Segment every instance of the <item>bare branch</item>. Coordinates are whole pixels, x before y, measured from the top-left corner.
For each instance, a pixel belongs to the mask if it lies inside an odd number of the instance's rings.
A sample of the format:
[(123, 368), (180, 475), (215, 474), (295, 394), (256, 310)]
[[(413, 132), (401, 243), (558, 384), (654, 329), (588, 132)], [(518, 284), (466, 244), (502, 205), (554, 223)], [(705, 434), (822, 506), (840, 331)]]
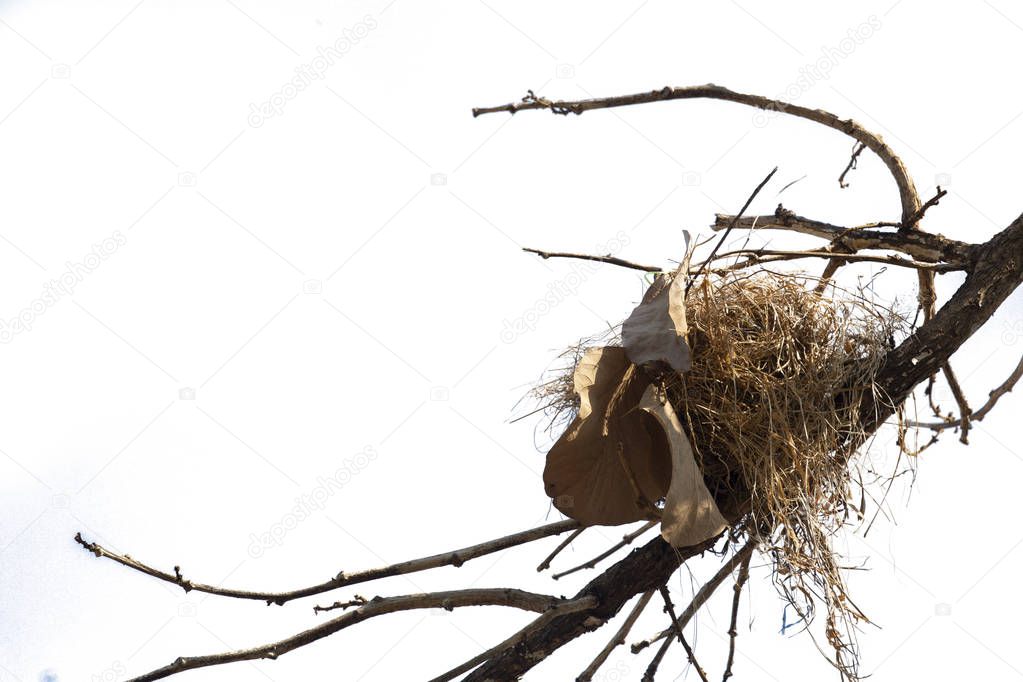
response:
[(920, 207), (920, 200), (913, 182), (902, 161), (879, 136), (867, 130), (851, 119), (843, 119), (827, 111), (809, 108), (761, 96), (736, 92), (712, 83), (700, 86), (680, 87), (669, 87), (628, 95), (569, 101), (561, 100), (553, 101), (530, 94), (521, 101), (493, 107), (473, 108), (473, 117), (498, 112), (515, 113), (522, 110), (546, 109), (558, 114), (580, 114), (591, 110), (633, 105), (653, 102), (688, 99), (712, 99), (728, 101), (752, 107), (791, 115), (809, 120), (844, 133), (868, 147), (881, 159), (894, 179), (899, 190), (903, 224), (909, 223)]
[(968, 434), (970, 426), (970, 417), (971, 409), (968, 403), (962, 388), (951, 366), (950, 362), (945, 362), (942, 367), (943, 373), (955, 399), (960, 412), (960, 441), (964, 444), (968, 445)]
[[(780, 207), (776, 214), (741, 218), (737, 223), (739, 228), (762, 230), (768, 229), (792, 231), (825, 239), (833, 243), (839, 243), (853, 250), (885, 249), (902, 252), (922, 261), (939, 261), (968, 267), (972, 264), (976, 246), (937, 235), (919, 231), (905, 233), (887, 232), (876, 229), (879, 224), (849, 228), (826, 223), (797, 215)], [(711, 229), (718, 230), (726, 228), (735, 217), (719, 213)]]
[(648, 604), (653, 594), (652, 590), (641, 595), (637, 603), (614, 636), (594, 659), (580, 674), (576, 679), (576, 682), (589, 682), (611, 654), (615, 648), (624, 644), (627, 636), (636, 621)]
[[(714, 576), (703, 585), (680, 616), (678, 622), (680, 626), (684, 628), (728, 576), (741, 564), (749, 560), (756, 546), (754, 541), (750, 540), (726, 562), (722, 566)], [(632, 654), (638, 653), (655, 642), (669, 636), (673, 631), (674, 626), (670, 626), (654, 637), (631, 645)]]
[(719, 249), (727, 238), (730, 233), (754, 199), (774, 175), (777, 171), (779, 167), (775, 166), (751, 193), (743, 206), (726, 229), (708, 257), (697, 269), (696, 274), (692, 276), (687, 284), (685, 291), (687, 294), (695, 281), (714, 259)]
[(857, 159), (866, 147), (866, 145), (861, 142), (856, 145), (848, 163), (838, 179), (839, 186), (843, 189), (848, 187), (850, 185), (845, 181), (846, 175), (857, 167)]
[(281, 605), (296, 599), (325, 593), (341, 587), (399, 575), (403, 575), (449, 565), (459, 567), (467, 561), (499, 551), (579, 528), (579, 523), (574, 520), (564, 520), (453, 551), (350, 574), (340, 573), (330, 580), (321, 584), (286, 592), (263, 592), (231, 589), (193, 582), (184, 578), (176, 566), (174, 576), (159, 570), (126, 555), (122, 555), (83, 539), (79, 532), (75, 537), (76, 542), (98, 557), (108, 558), (122, 565), (164, 581), (180, 586), (187, 592), (191, 590), (226, 597), (264, 601), (268, 603)]
[(609, 556), (621, 548), (632, 543), (638, 537), (652, 528), (660, 522), (657, 520), (653, 520), (646, 523), (634, 532), (624, 535), (621, 541), (617, 543), (601, 554), (583, 563), (565, 571), (553, 575), (552, 577), (556, 580), (581, 570), (593, 568), (601, 561)]
[[(974, 422), (980, 422), (990, 412), (1001, 397), (1012, 391), (1015, 385), (1023, 376), (1023, 358), (1022, 356), (1016, 367), (1005, 381), (989, 393), (989, 397), (986, 403), (978, 410), (969, 413), (969, 421)], [(908, 422), (907, 426), (930, 429), (936, 431), (959, 426), (961, 422), (951, 421), (944, 421), (940, 422)]]
[(354, 595), (352, 599), (345, 602), (337, 601), (330, 605), (324, 606), (315, 605), (313, 608), (314, 613), (325, 612), (338, 609), (345, 610), (349, 608), (365, 605), (368, 601), (362, 595)]
[(615, 265), (626, 268), (650, 272), (661, 272), (665, 269), (657, 266), (651, 266), (638, 264), (615, 257), (609, 256), (601, 256), (560, 252), (547, 252), (531, 248), (523, 248), (522, 250), (527, 252), (536, 254), (544, 259), (555, 258), (566, 258), (579, 259), (600, 262)]
[(491, 659), (498, 654), (516, 647), (530, 636), (541, 630), (557, 617), (594, 608), (599, 603), (596, 597), (587, 596), (564, 602), (548, 610), (528, 625), (504, 641), (470, 660), (435, 678), (429, 682), (447, 682)]
[(642, 682), (653, 682), (660, 664), (675, 639), (670, 637), (666, 637), (648, 666), (645, 670), (642, 678)]
[(705, 672), (696, 660), (694, 652), (684, 636), (683, 629), (675, 615), (674, 609), (667, 586), (661, 586), (660, 591), (665, 604), (665, 611), (669, 616), (673, 625), (675, 633), (686, 652), (689, 661), (693, 666), (697, 672), (702, 682), (709, 682)]
[(739, 573), (734, 586), (734, 590), (730, 624), (728, 632), (729, 638), (729, 652), (723, 677), (721, 682), (726, 682), (733, 675), (732, 670), (734, 661), (735, 647), (735, 643), (737, 635), (737, 622), (738, 612), (742, 590), (749, 577), (749, 568), (752, 555), (748, 555), (740, 566)]
[(578, 529), (571, 534), (554, 549), (536, 568), (537, 572), (541, 572), (549, 567), (554, 558), (570, 545), (586, 528), (584, 527)]
[(332, 620), (279, 641), (256, 647), (217, 654), (176, 658), (171, 664), (133, 679), (132, 682), (148, 682), (168, 677), (184, 671), (247, 660), (268, 659), (274, 660), (287, 653), (333, 634), (341, 630), (374, 617), (395, 612), (431, 608), (443, 608), (449, 610), (457, 607), (495, 605), (513, 607), (541, 613), (570, 608), (593, 608), (596, 598), (585, 600), (569, 600), (512, 589), (470, 589), (424, 594), (404, 595), (384, 598), (376, 597), (365, 604)]
[(720, 259), (735, 256), (745, 255), (749, 258), (736, 264), (727, 269), (738, 269), (748, 267), (755, 264), (811, 258), (826, 258), (830, 261), (837, 260), (848, 262), (875, 262), (893, 266), (905, 267), (925, 271), (941, 273), (966, 269), (965, 266), (946, 263), (935, 263), (923, 262), (902, 258), (892, 255), (845, 254), (838, 255), (833, 251), (795, 251), (760, 249), (741, 249), (720, 254), (715, 258)]
[(937, 186), (936, 194), (923, 204), (911, 218), (909, 222), (910, 225), (915, 225), (921, 220), (928, 209), (933, 206), (938, 204), (941, 198), (942, 198), (947, 194), (947, 190), (943, 190), (940, 186)]

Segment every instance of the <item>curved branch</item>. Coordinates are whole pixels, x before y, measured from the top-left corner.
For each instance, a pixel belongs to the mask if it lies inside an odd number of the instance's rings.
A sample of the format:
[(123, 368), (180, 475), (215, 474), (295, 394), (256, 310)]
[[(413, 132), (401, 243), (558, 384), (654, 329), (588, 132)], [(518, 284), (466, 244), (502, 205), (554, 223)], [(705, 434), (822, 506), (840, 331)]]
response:
[(268, 659), (273, 660), (293, 650), (304, 646), (351, 626), (377, 616), (402, 611), (431, 608), (443, 608), (447, 610), (468, 606), (507, 606), (540, 613), (566, 608), (588, 608), (596, 604), (595, 600), (569, 600), (512, 589), (470, 589), (424, 594), (405, 595), (385, 598), (377, 597), (356, 609), (327, 622), (282, 640), (253, 648), (202, 656), (180, 657), (168, 665), (133, 679), (129, 682), (150, 682), (189, 670), (247, 660)]
[(177, 565), (174, 574), (163, 572), (129, 556), (120, 554), (83, 539), (80, 533), (75, 534), (75, 541), (97, 557), (110, 559), (124, 566), (180, 587), (186, 592), (193, 591), (240, 599), (265, 601), (269, 604), (282, 605), (295, 599), (322, 594), (342, 587), (400, 575), (404, 575), (449, 565), (459, 567), (467, 561), (509, 548), (579, 528), (580, 524), (574, 520), (564, 520), (460, 549), (382, 567), (349, 574), (341, 572), (326, 582), (316, 585), (285, 592), (266, 592), (241, 590), (204, 584), (185, 579)]
[(888, 169), (898, 188), (902, 211), (901, 220), (904, 226), (913, 226), (912, 220), (922, 206), (914, 184), (903, 162), (881, 138), (850, 119), (842, 119), (827, 111), (809, 108), (757, 95), (736, 92), (721, 86), (707, 84), (702, 86), (670, 87), (628, 95), (568, 101), (564, 100), (553, 101), (531, 95), (518, 102), (493, 107), (473, 108), (473, 116), (499, 112), (515, 113), (522, 110), (546, 109), (563, 114), (571, 113), (580, 114), (590, 110), (683, 99), (716, 99), (800, 117), (839, 131), (862, 143), (879, 157)]

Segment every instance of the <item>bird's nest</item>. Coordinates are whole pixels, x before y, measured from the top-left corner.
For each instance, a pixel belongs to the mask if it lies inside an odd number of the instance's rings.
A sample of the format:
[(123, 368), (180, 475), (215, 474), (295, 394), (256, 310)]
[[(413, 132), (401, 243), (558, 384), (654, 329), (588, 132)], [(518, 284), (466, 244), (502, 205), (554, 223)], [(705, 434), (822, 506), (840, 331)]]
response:
[[(859, 294), (829, 286), (823, 292), (810, 277), (759, 270), (701, 278), (685, 296), (692, 370), (660, 379), (685, 428), (707, 486), (725, 517), (733, 522), (733, 536), (746, 535), (756, 539), (761, 550), (773, 560), (775, 582), (806, 623), (812, 619), (815, 602), (826, 609), (825, 631), (840, 667), (855, 677), (851, 627), (865, 617), (848, 597), (838, 559), (831, 546), (831, 535), (849, 520), (863, 517), (861, 505), (852, 501), (854, 480), (862, 486), (855, 454), (864, 441), (872, 409), (886, 400), (874, 383), (888, 351), (908, 324), (904, 316)], [(577, 400), (571, 381), (574, 365), (537, 388), (537, 397), (559, 418), (574, 414)], [(577, 359), (586, 343), (568, 353)]]

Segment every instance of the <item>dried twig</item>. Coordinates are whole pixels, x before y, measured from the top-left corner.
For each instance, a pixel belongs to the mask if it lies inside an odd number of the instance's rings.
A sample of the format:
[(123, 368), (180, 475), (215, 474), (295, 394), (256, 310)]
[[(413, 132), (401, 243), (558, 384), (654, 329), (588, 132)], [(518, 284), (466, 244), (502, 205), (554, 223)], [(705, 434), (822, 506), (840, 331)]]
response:
[(652, 528), (660, 522), (657, 520), (653, 520), (646, 523), (637, 530), (623, 536), (622, 540), (612, 546), (604, 552), (583, 563), (569, 569), (560, 573), (555, 574), (551, 577), (556, 580), (581, 570), (593, 568), (600, 562), (621, 548), (632, 543), (638, 537)]
[(864, 143), (861, 142), (856, 145), (848, 163), (838, 179), (839, 186), (843, 189), (848, 187), (850, 185), (845, 181), (846, 175), (857, 167), (857, 159), (866, 147)]
[(675, 639), (670, 637), (666, 637), (644, 672), (641, 682), (653, 682), (660, 664)]
[(185, 580), (176, 566), (174, 576), (125, 555), (120, 554), (83, 539), (79, 532), (75, 537), (76, 542), (96, 556), (110, 559), (120, 564), (172, 584), (179, 585), (187, 592), (191, 590), (226, 597), (264, 601), (268, 604), (282, 605), (295, 599), (321, 594), (344, 586), (427, 570), (448, 565), (458, 567), (470, 560), (509, 548), (579, 528), (580, 524), (573, 520), (564, 520), (460, 549), (378, 568), (349, 574), (341, 572), (325, 583), (286, 592), (264, 592), (230, 589)]
[[(755, 542), (751, 540), (722, 565), (715, 575), (702, 586), (679, 617), (678, 623), (683, 629), (727, 577), (732, 574), (736, 567), (749, 560), (756, 546)], [(669, 626), (654, 637), (631, 645), (632, 654), (638, 653), (655, 642), (665, 638), (673, 632), (673, 626)]]
[(586, 528), (584, 527), (576, 530), (557, 546), (536, 568), (537, 572), (541, 572), (549, 567), (554, 558), (570, 545)]
[(313, 608), (314, 613), (325, 612), (338, 609), (345, 610), (349, 608), (365, 605), (368, 601), (362, 595), (354, 595), (352, 599), (347, 601), (337, 601), (330, 605), (324, 606), (315, 605)]
[(641, 595), (635, 606), (614, 636), (588, 666), (580, 673), (575, 682), (589, 682), (611, 654), (615, 648), (624, 644), (627, 636), (635, 622), (646, 607), (653, 595), (652, 589)]
[(946, 263), (922, 262), (890, 255), (846, 254), (837, 257), (833, 251), (808, 250), (804, 251), (796, 251), (761, 249), (741, 249), (720, 254), (714, 258), (718, 259), (746, 255), (747, 259), (739, 262), (727, 269), (740, 269), (756, 264), (810, 258), (825, 258), (831, 260), (840, 260), (848, 262), (875, 262), (895, 266), (904, 267), (933, 272), (947, 272), (965, 269), (965, 266)]
[[(1023, 376), (1023, 356), (1006, 380), (993, 390), (989, 392), (989, 397), (985, 404), (979, 409), (969, 413), (969, 421), (974, 422), (980, 422), (990, 412), (1001, 397), (1010, 392)], [(938, 431), (953, 427), (960, 426), (960, 422), (953, 421), (931, 422), (919, 422), (909, 421), (906, 425), (911, 427), (926, 428), (934, 431)]]
[(970, 427), (970, 417), (971, 411), (963, 390), (951, 366), (950, 362), (945, 362), (942, 367), (943, 373), (955, 399), (960, 413), (960, 442), (968, 446), (968, 435)]
[(684, 636), (683, 629), (675, 615), (674, 609), (667, 586), (663, 586), (659, 589), (665, 604), (665, 611), (669, 616), (673, 624), (675, 633), (686, 652), (689, 661), (693, 666), (697, 672), (702, 682), (709, 682), (705, 672), (696, 660), (694, 652)]
[(561, 252), (547, 252), (531, 248), (523, 247), (523, 251), (539, 255), (542, 259), (557, 258), (564, 258), (579, 259), (600, 262), (614, 265), (626, 268), (650, 272), (662, 272), (664, 269), (660, 267), (637, 264), (612, 256), (602, 256)]
[(692, 275), (686, 285), (685, 292), (687, 294), (695, 281), (707, 268), (715, 258), (718, 251), (746, 210), (755, 198), (763, 188), (770, 180), (779, 169), (776, 165), (757, 186), (749, 196), (740, 210), (735, 216), (732, 222), (726, 229), (706, 260), (701, 265), (697, 267), (696, 273)]
[(937, 185), (936, 194), (929, 199), (913, 214), (905, 225), (900, 226), (900, 230), (905, 230), (919, 223), (928, 209), (933, 206), (938, 204), (941, 198), (947, 195), (947, 191)]
[[(855, 251), (877, 249), (893, 250), (908, 254), (915, 259), (925, 261), (938, 261), (967, 267), (971, 267), (975, 254), (976, 246), (937, 235), (919, 231), (905, 233), (881, 231), (877, 224), (848, 228), (796, 215), (785, 208), (773, 215), (750, 216), (739, 219), (736, 224), (737, 228), (764, 230), (785, 230), (822, 238), (834, 243), (840, 243)], [(712, 227), (715, 231), (725, 229), (734, 219), (734, 215), (718, 214)]]
[(424, 594), (405, 595), (384, 598), (378, 597), (355, 609), (322, 624), (282, 640), (256, 647), (210, 655), (179, 657), (168, 665), (135, 678), (131, 682), (150, 682), (188, 670), (248, 660), (267, 659), (274, 660), (287, 653), (373, 617), (395, 612), (431, 608), (450, 609), (467, 606), (494, 605), (513, 607), (545, 614), (592, 608), (597, 601), (593, 597), (577, 600), (570, 600), (510, 589), (470, 589)]
[(725, 682), (733, 675), (732, 670), (734, 661), (735, 645), (737, 634), (737, 620), (741, 594), (743, 588), (749, 576), (749, 568), (752, 555), (748, 555), (740, 566), (739, 573), (734, 586), (734, 590), (730, 624), (728, 632), (729, 638), (729, 652), (723, 677), (721, 682)]

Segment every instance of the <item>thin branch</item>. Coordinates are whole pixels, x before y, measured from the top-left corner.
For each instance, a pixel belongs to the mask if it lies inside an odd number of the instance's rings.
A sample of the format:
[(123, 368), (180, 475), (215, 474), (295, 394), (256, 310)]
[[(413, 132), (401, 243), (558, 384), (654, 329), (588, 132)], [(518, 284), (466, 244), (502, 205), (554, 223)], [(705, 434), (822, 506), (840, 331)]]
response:
[[(821, 238), (833, 243), (840, 243), (855, 251), (875, 249), (900, 251), (923, 261), (937, 261), (966, 266), (972, 265), (976, 246), (937, 235), (919, 231), (906, 233), (888, 232), (877, 229), (879, 224), (849, 228), (831, 224), (797, 215), (780, 206), (776, 214), (745, 217), (737, 221), (737, 228), (763, 230), (767, 229), (791, 231)], [(724, 230), (735, 219), (733, 215), (717, 214), (712, 230)]]
[[(694, 596), (690, 603), (679, 617), (679, 625), (684, 628), (728, 576), (742, 563), (749, 560), (756, 546), (754, 541), (750, 540), (724, 564), (712, 578), (706, 582)], [(650, 639), (635, 643), (630, 647), (633, 654), (638, 653), (652, 644), (670, 635), (673, 630), (673, 625)]]
[(659, 523), (659, 520), (653, 520), (646, 523), (634, 532), (624, 535), (621, 541), (617, 543), (604, 552), (581, 564), (560, 573), (555, 574), (551, 577), (556, 580), (581, 570), (593, 568), (601, 561), (608, 557), (619, 549), (630, 544), (638, 537), (652, 528)]
[(657, 266), (651, 266), (638, 264), (615, 257), (609, 256), (601, 256), (560, 252), (547, 252), (531, 248), (523, 247), (523, 251), (539, 255), (542, 259), (557, 258), (566, 258), (579, 259), (600, 262), (614, 265), (626, 268), (650, 272), (661, 272), (665, 269)]
[(749, 568), (751, 559), (751, 555), (746, 557), (740, 566), (739, 573), (733, 588), (734, 590), (730, 624), (728, 632), (729, 638), (729, 652), (723, 677), (721, 682), (726, 682), (733, 675), (732, 670), (734, 661), (735, 645), (737, 634), (737, 624), (738, 612), (742, 590), (749, 577)]
[(636, 621), (648, 604), (654, 592), (650, 590), (641, 595), (636, 605), (626, 618), (622, 625), (614, 636), (594, 659), (580, 674), (576, 679), (576, 682), (589, 682), (611, 654), (615, 648), (624, 644), (627, 636)]
[(746, 255), (748, 258), (735, 264), (727, 269), (740, 269), (754, 264), (810, 258), (825, 258), (831, 260), (839, 259), (846, 262), (875, 262), (895, 266), (911, 268), (923, 271), (936, 272), (941, 273), (966, 269), (964, 266), (947, 263), (920, 262), (892, 255), (844, 254), (836, 256), (835, 251), (795, 251), (760, 249), (741, 249), (717, 255), (716, 260), (734, 256)]
[[(986, 403), (979, 409), (968, 414), (971, 422), (980, 422), (990, 412), (1001, 397), (1012, 391), (1015, 385), (1023, 376), (1023, 356), (1013, 371), (1005, 381), (989, 393), (989, 397)], [(959, 426), (960, 422), (950, 421), (941, 422), (908, 422), (907, 426), (930, 429), (936, 431)]]
[(846, 188), (850, 185), (845, 180), (848, 173), (849, 173), (857, 167), (857, 159), (866, 147), (864, 143), (861, 142), (856, 145), (854, 150), (847, 165), (839, 177), (838, 182), (842, 189)]
[(909, 225), (915, 225), (921, 220), (928, 209), (933, 206), (938, 204), (941, 198), (947, 195), (947, 190), (943, 190), (940, 186), (937, 186), (935, 195), (925, 202), (910, 219)]
[(406, 595), (383, 598), (377, 597), (362, 606), (320, 625), (279, 641), (256, 647), (210, 655), (177, 658), (170, 664), (133, 679), (131, 682), (150, 682), (189, 670), (248, 660), (268, 659), (274, 660), (287, 653), (374, 617), (395, 612), (431, 608), (442, 608), (450, 610), (457, 607), (493, 605), (513, 607), (545, 614), (558, 609), (575, 608), (591, 608), (597, 600), (569, 600), (512, 589), (470, 589), (434, 593)]
[(354, 595), (352, 599), (345, 602), (337, 601), (330, 605), (324, 606), (315, 605), (313, 608), (314, 613), (325, 612), (338, 609), (345, 610), (349, 608), (365, 605), (368, 601), (362, 595)]
[(648, 666), (644, 672), (641, 682), (654, 682), (655, 676), (661, 662), (675, 639), (670, 637), (666, 637)]
[(669, 616), (674, 626), (675, 633), (686, 652), (689, 661), (693, 666), (697, 672), (702, 682), (709, 682), (705, 672), (696, 660), (694, 652), (684, 636), (683, 629), (675, 615), (674, 609), (667, 586), (665, 585), (659, 589), (665, 604), (665, 611)]
[(968, 435), (970, 427), (970, 417), (971, 411), (963, 390), (951, 366), (950, 362), (945, 362), (942, 366), (943, 373), (955, 399), (960, 413), (960, 442), (965, 445), (969, 444), (968, 439)]
[(566, 601), (546, 611), (539, 617), (510, 637), (493, 647), (466, 662), (435, 678), (429, 682), (447, 682), (491, 659), (496, 655), (519, 645), (531, 635), (541, 630), (556, 618), (572, 613), (591, 609), (599, 605), (599, 600), (593, 596), (586, 596)]
[(690, 277), (685, 290), (686, 295), (695, 281), (707, 268), (714, 259), (718, 251), (730, 233), (754, 199), (779, 169), (776, 165), (758, 185), (749, 196), (744, 204), (731, 223), (726, 229), (708, 257), (697, 270), (696, 274)]
[(185, 579), (177, 566), (173, 575), (159, 570), (126, 555), (122, 555), (83, 539), (80, 533), (76, 534), (75, 541), (97, 557), (107, 558), (127, 567), (180, 587), (186, 592), (191, 590), (226, 597), (264, 601), (268, 604), (282, 605), (295, 599), (321, 594), (345, 586), (427, 570), (448, 565), (459, 567), (466, 562), (492, 553), (579, 528), (579, 523), (574, 520), (564, 520), (453, 551), (350, 574), (346, 574), (342, 571), (329, 581), (316, 585), (286, 592), (263, 592), (233, 589), (198, 583)]
[(818, 294), (823, 293), (831, 279), (840, 267), (848, 262), (845, 258), (833, 257), (827, 263), (814, 290)]
[(561, 100), (553, 101), (530, 94), (521, 101), (493, 107), (473, 108), (473, 116), (499, 112), (515, 113), (522, 110), (546, 109), (558, 114), (581, 114), (590, 110), (633, 105), (654, 102), (687, 99), (713, 99), (727, 101), (765, 110), (791, 115), (809, 120), (841, 132), (860, 142), (877, 154), (888, 169), (898, 188), (902, 210), (902, 222), (907, 223), (920, 207), (920, 200), (913, 182), (903, 162), (879, 136), (867, 130), (851, 119), (843, 119), (827, 111), (809, 108), (761, 96), (736, 92), (712, 83), (700, 86), (680, 87), (669, 87), (628, 95), (569, 101)]
[(462, 682), (483, 682), (501, 679), (519, 679), (540, 662), (569, 642), (600, 627), (616, 615), (634, 596), (659, 587), (688, 559), (713, 548), (716, 538), (688, 547), (673, 547), (657, 534), (643, 546), (635, 550), (594, 578), (575, 595), (576, 599), (591, 595), (599, 597), (600, 604), (596, 608), (565, 615), (554, 619), (545, 627), (531, 634), (518, 645), (495, 656), (467, 675)]
[(552, 561), (580, 535), (587, 528), (583, 527), (576, 530), (557, 546), (536, 568), (537, 572), (541, 572), (549, 568)]

